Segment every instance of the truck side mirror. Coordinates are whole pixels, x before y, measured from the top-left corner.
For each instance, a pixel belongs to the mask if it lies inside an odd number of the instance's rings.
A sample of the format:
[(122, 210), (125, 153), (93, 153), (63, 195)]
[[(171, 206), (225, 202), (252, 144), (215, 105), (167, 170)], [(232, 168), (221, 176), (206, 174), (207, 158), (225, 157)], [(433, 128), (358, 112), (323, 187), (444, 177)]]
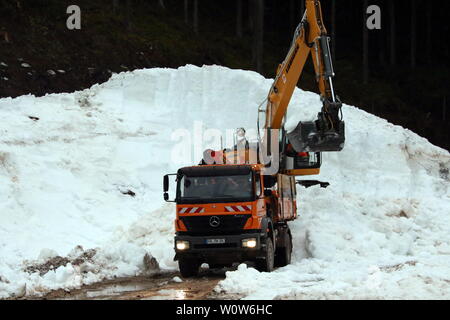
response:
[(167, 193), (169, 190), (169, 177), (168, 175), (164, 175), (163, 180), (163, 189), (164, 193)]
[(175, 200), (169, 200), (169, 188), (170, 184), (169, 180), (169, 176), (175, 176), (178, 174), (165, 174), (163, 178), (163, 197), (166, 202), (175, 202)]

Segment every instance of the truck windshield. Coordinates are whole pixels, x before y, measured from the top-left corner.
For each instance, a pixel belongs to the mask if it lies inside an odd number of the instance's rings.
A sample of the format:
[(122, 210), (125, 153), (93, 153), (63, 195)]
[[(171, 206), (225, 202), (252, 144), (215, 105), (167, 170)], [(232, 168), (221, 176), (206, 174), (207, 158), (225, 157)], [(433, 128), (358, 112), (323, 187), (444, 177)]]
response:
[(250, 173), (245, 175), (210, 176), (205, 176), (195, 177), (183, 175), (179, 181), (178, 186), (178, 202), (183, 203), (217, 202), (228, 202), (249, 201), (253, 201), (253, 189), (252, 174)]

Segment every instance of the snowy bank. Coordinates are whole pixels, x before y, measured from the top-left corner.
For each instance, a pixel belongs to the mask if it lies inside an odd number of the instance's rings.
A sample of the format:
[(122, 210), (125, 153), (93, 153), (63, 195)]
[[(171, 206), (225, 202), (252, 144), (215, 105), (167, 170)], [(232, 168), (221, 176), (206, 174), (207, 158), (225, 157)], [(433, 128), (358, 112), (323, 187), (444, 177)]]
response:
[[(255, 128), (258, 105), (265, 99), (272, 81), (252, 72), (213, 66), (188, 66), (177, 69), (148, 69), (114, 75), (108, 82), (80, 92), (48, 95), (40, 98), (29, 96), (0, 100), (0, 111), (3, 121), (0, 145), (0, 297), (28, 294), (39, 294), (55, 288), (70, 288), (116, 276), (140, 274), (153, 270), (143, 257), (154, 257), (162, 270), (174, 269), (172, 240), (174, 207), (162, 201), (161, 188), (162, 174), (175, 172), (178, 166), (197, 163), (204, 149), (218, 145), (217, 134), (238, 127)], [(449, 180), (450, 154), (411, 132), (351, 106), (344, 106), (347, 138), (344, 152), (324, 154), (322, 172), (318, 179), (332, 183), (327, 189), (313, 188), (299, 190), (298, 202), (300, 218), (292, 223), (294, 238), (293, 264), (268, 275), (242, 266), (220, 283), (216, 290), (240, 294), (249, 298), (450, 298), (450, 213)], [(296, 89), (290, 106), (287, 127), (292, 128), (300, 120), (313, 120), (320, 107), (318, 95)], [(68, 263), (43, 274), (27, 267), (45, 262), (57, 255), (73, 259), (92, 248), (96, 250), (94, 255), (79, 265)], [(79, 245), (86, 251), (76, 250)]]

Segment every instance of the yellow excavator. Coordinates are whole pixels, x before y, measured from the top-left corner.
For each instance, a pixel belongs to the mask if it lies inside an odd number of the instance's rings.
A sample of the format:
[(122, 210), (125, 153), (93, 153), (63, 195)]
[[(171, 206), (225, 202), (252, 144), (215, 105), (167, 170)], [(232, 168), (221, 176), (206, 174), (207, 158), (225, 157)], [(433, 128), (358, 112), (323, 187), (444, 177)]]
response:
[[(311, 175), (320, 173), (321, 152), (340, 151), (344, 147), (345, 137), (345, 125), (342, 119), (342, 104), (334, 91), (333, 82), (334, 72), (329, 43), (330, 39), (325, 28), (322, 17), (321, 5), (319, 0), (306, 0), (305, 12), (302, 20), (295, 31), (291, 46), (285, 59), (278, 67), (277, 74), (268, 94), (266, 108), (258, 110), (265, 115), (264, 130), (264, 137), (259, 137), (259, 142), (257, 146), (247, 146), (246, 153), (238, 152), (237, 148), (220, 151), (205, 150), (203, 164), (243, 163), (269, 163), (273, 166), (276, 160), (276, 170), (270, 173), (283, 173), (292, 176)], [(299, 122), (296, 128), (288, 133), (283, 129), (289, 103), (309, 56), (311, 56), (322, 103), (322, 109), (315, 121)], [(260, 127), (258, 117), (258, 133)]]
[[(334, 75), (328, 37), (323, 21), (319, 0), (306, 0), (306, 9), (302, 20), (296, 29), (291, 47), (284, 61), (279, 65), (276, 77), (268, 95), (265, 109), (260, 108), (259, 112), (265, 115), (264, 134), (256, 144), (242, 143), (231, 148), (218, 151), (206, 150), (200, 165), (180, 168), (176, 174), (176, 199), (169, 200), (169, 175), (164, 175), (164, 200), (176, 202), (175, 237), (175, 258), (179, 263), (181, 275), (187, 277), (196, 275), (202, 262), (213, 268), (228, 266), (235, 262), (252, 261), (258, 270), (271, 272), (274, 267), (289, 265), (292, 251), (292, 237), (288, 222), (297, 218), (296, 183), (307, 187), (316, 184), (326, 187), (328, 183), (311, 180), (295, 181), (296, 176), (319, 174), (321, 162), (321, 152), (340, 151), (344, 147), (345, 135), (341, 109), (342, 105), (334, 91), (332, 79)], [(307, 59), (311, 55), (323, 106), (315, 121), (299, 123), (293, 131), (287, 133), (284, 127), (288, 106)]]
[[(303, 152), (310, 152), (315, 153), (342, 150), (345, 141), (344, 124), (342, 120), (342, 105), (334, 91), (333, 82), (334, 72), (329, 43), (330, 39), (327, 34), (323, 21), (320, 0), (306, 0), (306, 10), (302, 20), (295, 31), (291, 47), (283, 63), (279, 65), (276, 78), (269, 92), (266, 110), (265, 129), (282, 129), (281, 135), (283, 143), (280, 151), (281, 171), (289, 175), (299, 175), (319, 173), (318, 171), (303, 170), (296, 167), (297, 157), (292, 151), (290, 155), (294, 155), (293, 164), (283, 160), (289, 157), (290, 147), (301, 156)], [(289, 102), (309, 56), (311, 56), (323, 106), (321, 111), (318, 115), (317, 120), (312, 122), (299, 122), (297, 126), (292, 132), (284, 133), (283, 123), (286, 115)]]

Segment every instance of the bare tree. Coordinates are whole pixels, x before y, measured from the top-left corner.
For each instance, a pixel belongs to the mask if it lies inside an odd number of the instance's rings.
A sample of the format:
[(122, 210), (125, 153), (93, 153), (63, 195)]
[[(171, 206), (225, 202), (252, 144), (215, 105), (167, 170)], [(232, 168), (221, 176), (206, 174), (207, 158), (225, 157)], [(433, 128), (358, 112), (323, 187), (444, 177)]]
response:
[(411, 6), (411, 39), (410, 37), (411, 43), (411, 67), (414, 68), (416, 67), (416, 16), (416, 7), (417, 3), (416, 0), (410, 0)]
[(396, 23), (395, 10), (395, 1), (390, 0), (389, 2), (390, 22), (390, 64), (395, 66), (396, 62), (396, 26), (395, 21)]
[(242, 0), (236, 0), (237, 9), (236, 16), (236, 33), (237, 37), (242, 38), (243, 33), (242, 32)]
[(369, 74), (369, 59), (368, 55), (369, 47), (369, 38), (368, 29), (366, 23), (367, 15), (366, 11), (368, 7), (368, 0), (364, 0), (363, 3), (363, 82), (364, 84), (368, 84)]
[(194, 31), (197, 35), (198, 33), (198, 0), (192, 0), (194, 1), (193, 4), (194, 8), (193, 9), (193, 25)]
[(253, 11), (254, 28), (253, 33), (253, 50), (254, 62), (256, 67), (256, 71), (263, 74), (263, 50), (264, 28), (264, 0), (252, 0), (254, 6)]

